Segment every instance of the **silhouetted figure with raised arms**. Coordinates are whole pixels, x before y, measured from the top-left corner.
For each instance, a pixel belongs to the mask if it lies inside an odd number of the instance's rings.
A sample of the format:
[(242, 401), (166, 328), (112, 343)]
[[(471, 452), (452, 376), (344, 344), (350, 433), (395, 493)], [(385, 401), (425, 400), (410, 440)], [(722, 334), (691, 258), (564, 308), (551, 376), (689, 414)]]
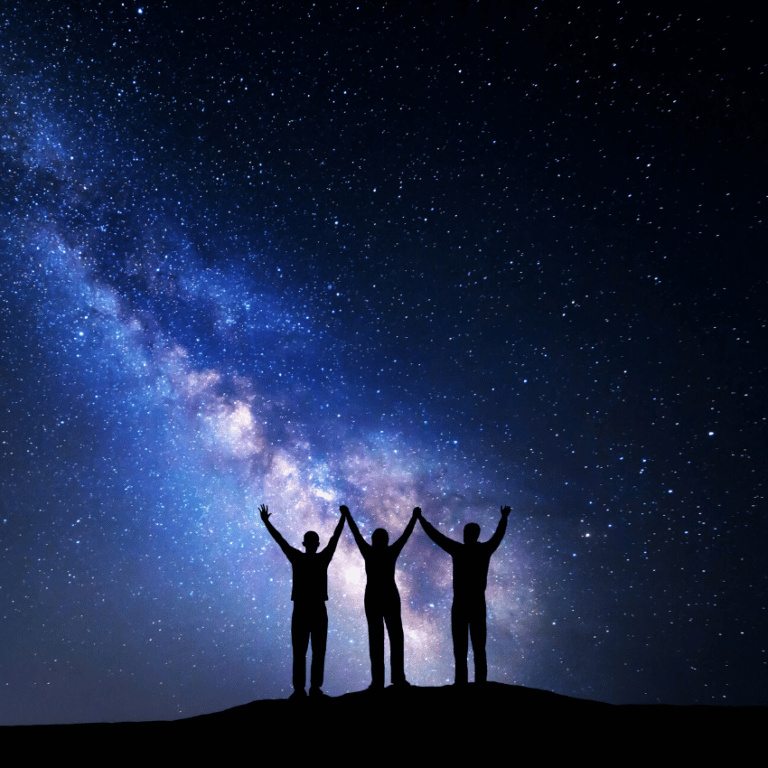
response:
[(464, 529), (464, 543), (457, 542), (443, 535), (422, 517), (420, 509), (415, 510), (427, 535), (453, 558), (453, 579), (454, 597), (451, 614), (451, 622), (455, 661), (455, 683), (459, 685), (468, 683), (468, 634), (471, 638), (475, 664), (475, 682), (484, 683), (487, 679), (486, 638), (486, 611), (485, 594), (490, 558), (501, 542), (506, 530), (508, 514), (512, 511), (508, 505), (501, 508), (501, 519), (493, 536), (487, 542), (479, 543), (480, 526), (475, 523), (468, 523)]
[(327, 589), (327, 570), (336, 548), (344, 523), (343, 514), (326, 548), (318, 553), (319, 537), (315, 531), (306, 531), (303, 542), (306, 553), (290, 546), (269, 520), (270, 514), (266, 505), (262, 504), (259, 508), (261, 519), (292, 565), (293, 581), (291, 598), (294, 604), (291, 626), (291, 636), (293, 651), (293, 681), (294, 693), (292, 697), (305, 697), (306, 671), (306, 655), (311, 637), (312, 656), (309, 696), (324, 696), (321, 689), (323, 682), (328, 620), (325, 602), (328, 598)]
[(401, 601), (395, 581), (395, 568), (397, 559), (415, 526), (417, 515), (415, 510), (401, 537), (393, 545), (388, 545), (389, 538), (386, 530), (380, 527), (373, 532), (370, 545), (364, 540), (347, 506), (341, 506), (340, 511), (347, 520), (356, 542), (365, 561), (367, 580), (364, 602), (368, 627), (372, 682), (370, 688), (375, 690), (384, 688), (385, 667), (384, 662), (384, 625), (386, 625), (390, 643), (391, 679), (393, 686), (408, 686), (404, 670), (404, 636), (401, 615)]

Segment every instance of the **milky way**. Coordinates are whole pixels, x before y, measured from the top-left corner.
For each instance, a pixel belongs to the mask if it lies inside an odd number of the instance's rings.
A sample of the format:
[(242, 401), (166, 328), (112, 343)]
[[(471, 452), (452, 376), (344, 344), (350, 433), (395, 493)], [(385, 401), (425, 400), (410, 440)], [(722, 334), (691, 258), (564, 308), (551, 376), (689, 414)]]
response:
[[(379, 525), (399, 536), (416, 504), (437, 528), (456, 538), (472, 519), (489, 538), (504, 503), (513, 507), (505, 540), (492, 559), (488, 590), (489, 679), (615, 703), (765, 704), (765, 348), (764, 269), (765, 141), (759, 85), (765, 69), (749, 19), (632, 15), (622, 9), (591, 17), (562, 5), (525, 5), (510, 18), (483, 2), (465, 10), (319, 10), (301, 3), (248, 12), (225, 3), (202, 10), (125, 6), (3, 11), (0, 124), (3, 281), (0, 285), (2, 505), (0, 720), (3, 724), (179, 718), (290, 693), (290, 566), (258, 518), (257, 505), (267, 502), (276, 526), (294, 547), (311, 528), (326, 542), (347, 503), (366, 537)], [(415, 685), (444, 685), (454, 680), (450, 633), (451, 563), (418, 526), (398, 561), (408, 679)], [(369, 685), (363, 561), (347, 529), (329, 570), (329, 632), (325, 692), (334, 696)]]

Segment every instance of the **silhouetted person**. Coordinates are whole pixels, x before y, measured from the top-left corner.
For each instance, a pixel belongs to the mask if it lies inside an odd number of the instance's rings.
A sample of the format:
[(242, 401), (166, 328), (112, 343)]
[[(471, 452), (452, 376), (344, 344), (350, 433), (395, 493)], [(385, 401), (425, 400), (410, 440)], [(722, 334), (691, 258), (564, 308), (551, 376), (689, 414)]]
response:
[(306, 672), (306, 654), (311, 637), (312, 657), (309, 696), (323, 696), (322, 690), (328, 622), (325, 602), (328, 598), (327, 589), (327, 570), (336, 548), (344, 523), (343, 514), (327, 546), (322, 552), (317, 552), (319, 545), (319, 535), (313, 531), (306, 531), (303, 542), (306, 553), (290, 546), (269, 520), (268, 507), (263, 504), (258, 508), (263, 522), (292, 565), (293, 581), (291, 598), (294, 604), (291, 626), (291, 636), (293, 651), (293, 677), (294, 697), (305, 696)]
[(415, 510), (401, 537), (392, 545), (388, 545), (388, 532), (380, 527), (373, 532), (370, 545), (365, 541), (346, 506), (341, 506), (340, 510), (347, 520), (356, 542), (365, 561), (367, 580), (364, 602), (368, 628), (372, 681), (370, 689), (380, 689), (384, 687), (385, 668), (384, 661), (384, 625), (386, 625), (390, 643), (391, 679), (393, 686), (407, 686), (404, 669), (404, 637), (401, 615), (401, 601), (395, 581), (396, 560), (414, 529), (417, 517)]
[(422, 517), (420, 509), (415, 510), (427, 535), (439, 546), (453, 557), (453, 579), (454, 597), (451, 614), (451, 622), (455, 661), (455, 684), (465, 684), (468, 680), (467, 657), (468, 653), (468, 633), (471, 638), (475, 664), (475, 682), (486, 682), (487, 677), (486, 640), (486, 611), (485, 594), (490, 558), (499, 545), (506, 530), (508, 514), (512, 511), (508, 505), (501, 508), (502, 517), (494, 534), (487, 542), (479, 543), (480, 526), (475, 523), (468, 523), (464, 529), (464, 543), (456, 542), (438, 531)]

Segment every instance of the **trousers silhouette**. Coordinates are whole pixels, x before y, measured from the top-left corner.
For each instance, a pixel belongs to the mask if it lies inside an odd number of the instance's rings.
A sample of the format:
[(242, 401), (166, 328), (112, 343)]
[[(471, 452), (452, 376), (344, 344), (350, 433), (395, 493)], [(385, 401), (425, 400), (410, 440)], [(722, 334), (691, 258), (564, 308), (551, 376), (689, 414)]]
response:
[(303, 604), (295, 601), (291, 627), (291, 637), (293, 649), (293, 682), (294, 690), (304, 690), (306, 682), (306, 657), (309, 644), (311, 639), (312, 655), (310, 681), (311, 688), (318, 689), (322, 687), (324, 675), (324, 663), (326, 650), (328, 621), (326, 606), (324, 602), (318, 602)]
[(468, 643), (471, 636), (475, 667), (475, 682), (486, 682), (487, 676), (486, 638), (487, 633), (486, 616), (486, 603), (483, 595), (473, 599), (455, 599), (451, 611), (451, 624), (455, 663), (455, 680), (457, 684), (468, 683)]
[(384, 624), (389, 635), (390, 645), (391, 677), (393, 685), (405, 682), (404, 659), (404, 635), (401, 616), (401, 601), (396, 588), (394, 593), (384, 598), (377, 595), (369, 595), (367, 589), (365, 599), (365, 611), (368, 627), (370, 659), (371, 663), (372, 683), (374, 687), (383, 687), (385, 678), (384, 643)]

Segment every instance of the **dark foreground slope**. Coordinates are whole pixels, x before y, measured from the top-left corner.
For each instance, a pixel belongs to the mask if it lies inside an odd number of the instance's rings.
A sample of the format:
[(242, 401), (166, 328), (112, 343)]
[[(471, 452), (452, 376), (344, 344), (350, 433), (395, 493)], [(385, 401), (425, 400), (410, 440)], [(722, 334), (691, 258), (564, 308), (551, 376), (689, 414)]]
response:
[(23, 726), (0, 728), (0, 737), (6, 747), (20, 748), (39, 757), (77, 753), (84, 762), (118, 759), (192, 759), (197, 761), (294, 760), (312, 756), (346, 764), (367, 761), (408, 764), (425, 758), (487, 760), (572, 759), (585, 756), (602, 761), (634, 760), (640, 755), (666, 760), (714, 759), (749, 760), (768, 721), (768, 707), (736, 707), (614, 706), (517, 686), (491, 683), (481, 686), (392, 689), (376, 694), (366, 691), (320, 700), (260, 700), (222, 712), (177, 721), (56, 726)]

